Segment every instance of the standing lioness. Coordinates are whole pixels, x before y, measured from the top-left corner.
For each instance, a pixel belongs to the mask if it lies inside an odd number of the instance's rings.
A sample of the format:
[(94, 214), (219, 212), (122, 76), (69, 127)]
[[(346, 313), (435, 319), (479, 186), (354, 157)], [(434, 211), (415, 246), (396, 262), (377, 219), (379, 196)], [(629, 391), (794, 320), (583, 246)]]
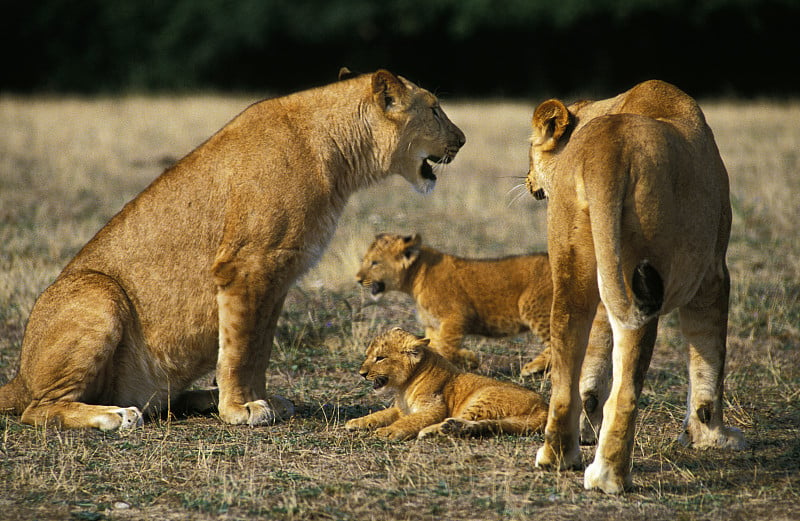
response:
[(311, 90), (254, 104), (156, 180), (116, 215), (77, 255), (34, 305), (24, 336), (18, 375), (0, 390), (0, 411), (22, 413), (22, 422), (36, 424), (51, 422), (66, 428), (93, 427), (108, 430), (140, 424), (142, 410), (164, 410), (170, 401), (207, 402), (215, 398), (211, 393), (180, 394), (193, 380), (216, 368), (219, 414), (223, 421), (234, 424), (265, 424), (290, 407), (284, 400), (267, 401), (265, 376), (276, 324), (286, 294), (293, 282), (319, 258), (331, 237), (350, 194), (394, 173), (402, 176), (423, 193), (433, 188), (436, 179), (429, 162), (450, 162), (465, 141), (463, 133), (450, 122), (431, 93), (385, 70)]
[(722, 401), (730, 279), (725, 259), (731, 224), (728, 176), (713, 137), (697, 102), (675, 87), (660, 81), (648, 81), (611, 99), (565, 105), (559, 100), (547, 100), (534, 111), (528, 184), (534, 194), (549, 197), (547, 213), (548, 245), (554, 288), (551, 322), (552, 394), (544, 444), (537, 453), (537, 466), (579, 467), (578, 422), (581, 406), (577, 387), (592, 320), (599, 301), (605, 306), (613, 336), (613, 384), (605, 408), (594, 462), (585, 471), (584, 486), (615, 494), (629, 486), (637, 404), (656, 339), (658, 316), (678, 308), (682, 330), (689, 342), (689, 396), (682, 440), (698, 447), (742, 448), (745, 441), (740, 431), (723, 426)]

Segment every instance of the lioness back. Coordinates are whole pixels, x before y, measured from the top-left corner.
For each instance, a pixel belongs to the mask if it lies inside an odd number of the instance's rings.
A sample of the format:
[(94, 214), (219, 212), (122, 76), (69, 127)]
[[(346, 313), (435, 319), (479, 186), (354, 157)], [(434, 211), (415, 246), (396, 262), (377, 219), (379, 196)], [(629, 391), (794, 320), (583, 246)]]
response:
[(547, 414), (547, 404), (540, 395), (524, 387), (461, 371), (428, 346), (428, 339), (418, 337), (399, 328), (395, 328), (376, 337), (367, 348), (365, 359), (359, 372), (379, 393), (395, 396), (394, 405), (361, 418), (349, 420), (344, 427), (348, 429), (375, 429), (378, 436), (394, 439), (420, 438), (435, 434), (458, 435), (529, 434), (543, 429)]
[[(496, 259), (466, 259), (444, 253), (424, 245), (419, 234), (407, 236), (383, 233), (376, 236), (363, 258), (357, 277), (359, 283), (370, 290), (373, 297), (378, 298), (386, 291), (401, 291), (413, 297), (431, 347), (451, 361), (473, 366), (477, 364), (477, 355), (462, 346), (463, 336), (470, 334), (497, 337), (512, 335), (531, 330), (547, 348), (550, 340), (549, 324), (552, 301), (552, 285), (548, 255), (544, 253), (514, 256)], [(546, 368), (546, 360), (538, 358), (524, 367), (524, 375), (542, 371)]]

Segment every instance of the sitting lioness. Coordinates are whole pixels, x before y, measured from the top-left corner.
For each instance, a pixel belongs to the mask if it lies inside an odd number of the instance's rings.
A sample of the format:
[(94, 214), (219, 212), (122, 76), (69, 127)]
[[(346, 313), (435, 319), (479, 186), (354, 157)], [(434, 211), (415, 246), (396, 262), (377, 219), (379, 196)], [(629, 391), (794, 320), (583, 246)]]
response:
[(728, 176), (705, 118), (695, 101), (674, 86), (658, 81), (647, 81), (611, 99), (567, 105), (555, 99), (540, 104), (533, 114), (528, 188), (536, 195), (547, 197), (548, 245), (554, 288), (551, 324), (552, 394), (544, 444), (537, 453), (536, 466), (578, 467), (582, 464), (578, 444), (578, 421), (581, 405), (576, 387), (597, 302), (603, 301), (613, 333), (613, 386), (607, 399), (594, 462), (585, 469), (584, 486), (616, 494), (629, 486), (637, 404), (656, 339), (658, 316), (679, 309), (682, 331), (689, 342), (689, 399), (682, 440), (697, 447), (744, 448), (745, 442), (741, 431), (723, 426), (722, 401), (730, 278), (725, 259), (731, 224)]
[[(321, 256), (351, 193), (395, 173), (403, 176), (421, 193), (433, 189), (436, 179), (430, 163), (450, 162), (466, 140), (462, 132), (445, 116), (435, 95), (383, 69), (326, 86), (254, 104), (163, 174), (111, 219), (66, 267), (34, 304), (25, 332), (17, 377), (0, 389), (0, 411), (21, 413), (24, 424), (55, 424), (65, 428), (95, 427), (106, 431), (139, 425), (143, 410), (156, 411), (192, 405), (202, 409), (217, 402), (220, 419), (229, 424), (266, 424), (291, 411), (290, 401), (266, 397), (266, 373), (276, 325), (285, 296), (295, 280)], [(215, 369), (219, 390), (182, 393), (194, 380)]]
[[(423, 245), (420, 235), (403, 235), (384, 233), (377, 235), (365, 254), (356, 277), (359, 284), (369, 289), (372, 296), (378, 299), (384, 292), (394, 290), (406, 293), (415, 300), (419, 317), (425, 329), (425, 336), (430, 339), (430, 346), (450, 361), (473, 367), (477, 365), (476, 353), (461, 347), (464, 335), (473, 334), (494, 337), (513, 335), (529, 330), (535, 333), (547, 349), (550, 341), (550, 314), (552, 302), (552, 284), (548, 256), (544, 253), (478, 260), (459, 258)], [(546, 351), (524, 366), (522, 372), (525, 376), (543, 371), (547, 368), (549, 356)]]
[(366, 357), (359, 372), (381, 394), (394, 396), (394, 405), (363, 417), (349, 420), (345, 425), (345, 429), (375, 429), (376, 435), (393, 440), (402, 440), (415, 437), (421, 438), (438, 434), (444, 435), (479, 436), (502, 434), (529, 434), (541, 430), (547, 418), (547, 404), (539, 394), (517, 385), (461, 371), (428, 346), (428, 339), (420, 338), (399, 328), (395, 328), (376, 337), (366, 349)]

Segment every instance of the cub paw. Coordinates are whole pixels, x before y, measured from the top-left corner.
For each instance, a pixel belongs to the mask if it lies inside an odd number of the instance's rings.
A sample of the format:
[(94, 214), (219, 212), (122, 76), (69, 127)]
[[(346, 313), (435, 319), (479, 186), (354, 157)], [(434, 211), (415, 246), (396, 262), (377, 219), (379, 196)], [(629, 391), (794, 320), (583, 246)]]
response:
[(355, 418), (346, 422), (344, 426), (345, 430), (363, 430), (370, 429), (371, 427), (368, 421), (363, 418)]
[(378, 428), (375, 432), (376, 436), (390, 440), (399, 441), (408, 439), (412, 437), (417, 433), (413, 432), (409, 432), (389, 426)]
[(550, 368), (551, 360), (549, 348), (543, 351), (532, 361), (524, 365), (521, 369), (521, 376), (526, 377), (542, 374), (545, 374)]
[(468, 369), (476, 369), (479, 365), (479, 359), (477, 355), (473, 352), (467, 349), (461, 348), (458, 352), (456, 356), (455, 362), (460, 365)]
[(471, 430), (471, 427), (474, 422), (458, 418), (449, 418), (440, 424), (439, 429), (439, 434), (450, 436), (464, 436), (469, 434)]

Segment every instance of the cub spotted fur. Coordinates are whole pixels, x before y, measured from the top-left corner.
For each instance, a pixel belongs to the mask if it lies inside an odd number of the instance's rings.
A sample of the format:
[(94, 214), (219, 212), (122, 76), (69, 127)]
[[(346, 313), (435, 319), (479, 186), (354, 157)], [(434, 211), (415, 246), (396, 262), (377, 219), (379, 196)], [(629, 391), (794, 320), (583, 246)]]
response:
[[(722, 401), (730, 279), (725, 259), (731, 224), (728, 177), (712, 134), (697, 103), (673, 85), (649, 80), (611, 99), (565, 106), (560, 100), (547, 100), (534, 110), (528, 185), (533, 194), (547, 197), (548, 248), (554, 286), (551, 332), (552, 374), (553, 388), (544, 444), (535, 457), (538, 466), (576, 467), (582, 465), (578, 443), (579, 393), (575, 391), (597, 303), (603, 303), (613, 335), (613, 385), (607, 399), (594, 462), (585, 469), (584, 486), (615, 494), (629, 486), (637, 404), (655, 342), (659, 315), (678, 309), (682, 330), (689, 343), (689, 396), (682, 440), (697, 447), (742, 448), (745, 444), (741, 431), (723, 426)], [(596, 376), (584, 362), (580, 396)]]
[[(266, 373), (276, 325), (286, 293), (297, 278), (322, 255), (350, 194), (394, 173), (403, 176), (422, 193), (432, 189), (436, 180), (430, 162), (450, 162), (465, 141), (463, 133), (447, 119), (435, 95), (388, 71), (382, 70), (326, 86), (253, 104), (161, 176), (130, 202), (80, 251), (34, 305), (24, 335), (18, 375), (0, 390), (0, 411), (22, 414), (22, 422), (33, 424), (53, 423), (66, 428), (96, 427), (105, 430), (132, 427), (142, 422), (141, 409), (156, 411), (192, 404), (203, 408), (216, 404), (224, 423), (262, 425), (292, 411), (288, 400), (266, 397)], [(219, 394), (201, 391), (181, 394), (191, 382), (215, 368)]]
[(516, 385), (461, 371), (428, 346), (428, 339), (423, 339), (399, 328), (395, 328), (376, 337), (367, 348), (365, 360), (359, 371), (379, 393), (394, 396), (394, 405), (386, 409), (346, 422), (345, 429), (375, 429), (376, 435), (390, 439), (401, 440), (416, 437), (421, 438), (435, 434), (456, 435), (528, 434), (542, 430), (547, 414), (547, 404), (537, 393)]
[[(413, 297), (430, 346), (449, 360), (473, 367), (477, 365), (476, 353), (461, 347), (463, 337), (469, 333), (493, 337), (513, 335), (529, 330), (535, 333), (546, 347), (550, 344), (550, 311), (552, 303), (552, 284), (548, 256), (544, 253), (477, 260), (461, 258), (438, 251), (423, 244), (419, 234), (406, 236), (383, 233), (377, 235), (365, 254), (356, 277), (358, 282), (370, 291), (373, 297), (378, 298), (386, 291), (401, 291)], [(549, 363), (549, 355), (546, 350), (533, 361), (524, 366), (521, 374), (526, 375), (544, 371)]]

